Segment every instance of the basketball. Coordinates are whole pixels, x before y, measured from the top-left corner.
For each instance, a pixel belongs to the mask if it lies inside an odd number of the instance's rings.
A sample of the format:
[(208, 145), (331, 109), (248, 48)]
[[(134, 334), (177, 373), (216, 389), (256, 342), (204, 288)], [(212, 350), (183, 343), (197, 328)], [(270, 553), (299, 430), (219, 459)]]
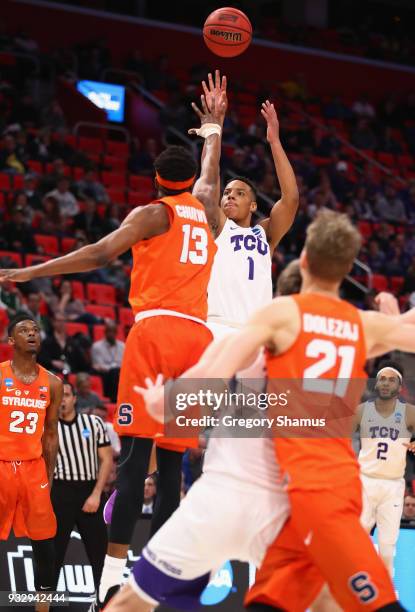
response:
[(223, 57), (234, 57), (239, 55), (245, 51), (251, 43), (252, 37), (252, 26), (247, 16), (241, 11), (235, 8), (226, 7), (215, 10), (211, 13), (206, 20), (203, 29), (204, 40), (208, 48), (217, 55)]

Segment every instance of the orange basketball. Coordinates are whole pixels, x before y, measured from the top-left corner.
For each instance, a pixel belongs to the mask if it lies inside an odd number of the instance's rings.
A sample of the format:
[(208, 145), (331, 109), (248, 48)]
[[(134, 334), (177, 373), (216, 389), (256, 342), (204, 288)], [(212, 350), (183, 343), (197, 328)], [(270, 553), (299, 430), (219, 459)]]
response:
[(225, 7), (216, 10), (209, 15), (205, 22), (203, 29), (204, 40), (209, 49), (218, 56), (225, 57), (233, 57), (239, 55), (245, 51), (251, 42), (252, 36), (252, 26), (247, 16), (241, 11), (235, 8)]

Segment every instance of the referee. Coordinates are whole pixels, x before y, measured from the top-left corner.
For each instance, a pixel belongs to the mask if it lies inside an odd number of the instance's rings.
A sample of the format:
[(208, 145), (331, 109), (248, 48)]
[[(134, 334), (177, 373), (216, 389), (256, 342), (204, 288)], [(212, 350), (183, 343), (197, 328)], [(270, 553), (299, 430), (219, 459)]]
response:
[(73, 387), (66, 381), (63, 386), (63, 398), (59, 413), (58, 433), (59, 437), (59, 447), (51, 495), (52, 503), (57, 521), (57, 531), (55, 539), (56, 569), (56, 586), (72, 530), (76, 527), (84, 544), (92, 569), (96, 588), (98, 588), (107, 547), (107, 531), (103, 518), (103, 505), (102, 492), (111, 471), (113, 463), (112, 449), (103, 420), (96, 415), (77, 414), (75, 407), (76, 397)]

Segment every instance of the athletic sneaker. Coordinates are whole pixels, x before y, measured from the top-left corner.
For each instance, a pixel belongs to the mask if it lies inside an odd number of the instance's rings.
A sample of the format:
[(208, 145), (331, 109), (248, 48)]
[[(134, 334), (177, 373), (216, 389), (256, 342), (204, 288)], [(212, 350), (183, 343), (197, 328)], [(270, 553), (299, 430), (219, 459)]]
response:
[(108, 589), (107, 593), (103, 602), (99, 601), (99, 597), (97, 593), (96, 598), (89, 608), (87, 612), (98, 612), (102, 611), (109, 602), (112, 597), (119, 591), (120, 585), (114, 585)]
[(117, 492), (115, 489), (112, 494), (111, 494), (104, 507), (103, 511), (103, 515), (104, 521), (107, 525), (111, 523), (113, 507), (114, 505), (115, 499)]

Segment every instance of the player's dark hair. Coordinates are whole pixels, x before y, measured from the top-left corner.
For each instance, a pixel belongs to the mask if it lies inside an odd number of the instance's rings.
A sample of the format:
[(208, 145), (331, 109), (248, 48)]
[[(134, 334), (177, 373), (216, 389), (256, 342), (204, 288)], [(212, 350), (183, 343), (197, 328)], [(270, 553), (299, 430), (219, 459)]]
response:
[[(167, 148), (155, 159), (154, 164), (155, 171), (165, 180), (179, 182), (187, 180), (195, 176), (198, 167), (196, 160), (190, 150), (182, 146), (171, 145)], [(161, 185), (163, 191), (171, 193), (180, 193), (184, 191), (189, 191), (190, 187), (185, 189), (175, 190), (168, 189)]]
[(8, 334), (9, 338), (11, 336), (16, 325), (21, 322), (24, 321), (28, 320), (33, 322), (37, 324), (37, 322), (31, 315), (24, 313), (18, 313), (9, 323), (7, 330), (8, 330)]
[(403, 380), (404, 376), (404, 370), (401, 364), (398, 362), (391, 360), (387, 360), (380, 362), (380, 363), (376, 369), (376, 373), (377, 375), (379, 371), (384, 368), (392, 368), (396, 370), (401, 374)]
[(245, 177), (241, 176), (237, 176), (235, 177), (234, 177), (226, 183), (225, 188), (232, 182), (237, 180), (243, 182), (248, 185), (252, 192), (254, 197), (252, 201), (256, 201), (257, 197), (257, 191), (256, 187), (253, 182), (249, 179)]

